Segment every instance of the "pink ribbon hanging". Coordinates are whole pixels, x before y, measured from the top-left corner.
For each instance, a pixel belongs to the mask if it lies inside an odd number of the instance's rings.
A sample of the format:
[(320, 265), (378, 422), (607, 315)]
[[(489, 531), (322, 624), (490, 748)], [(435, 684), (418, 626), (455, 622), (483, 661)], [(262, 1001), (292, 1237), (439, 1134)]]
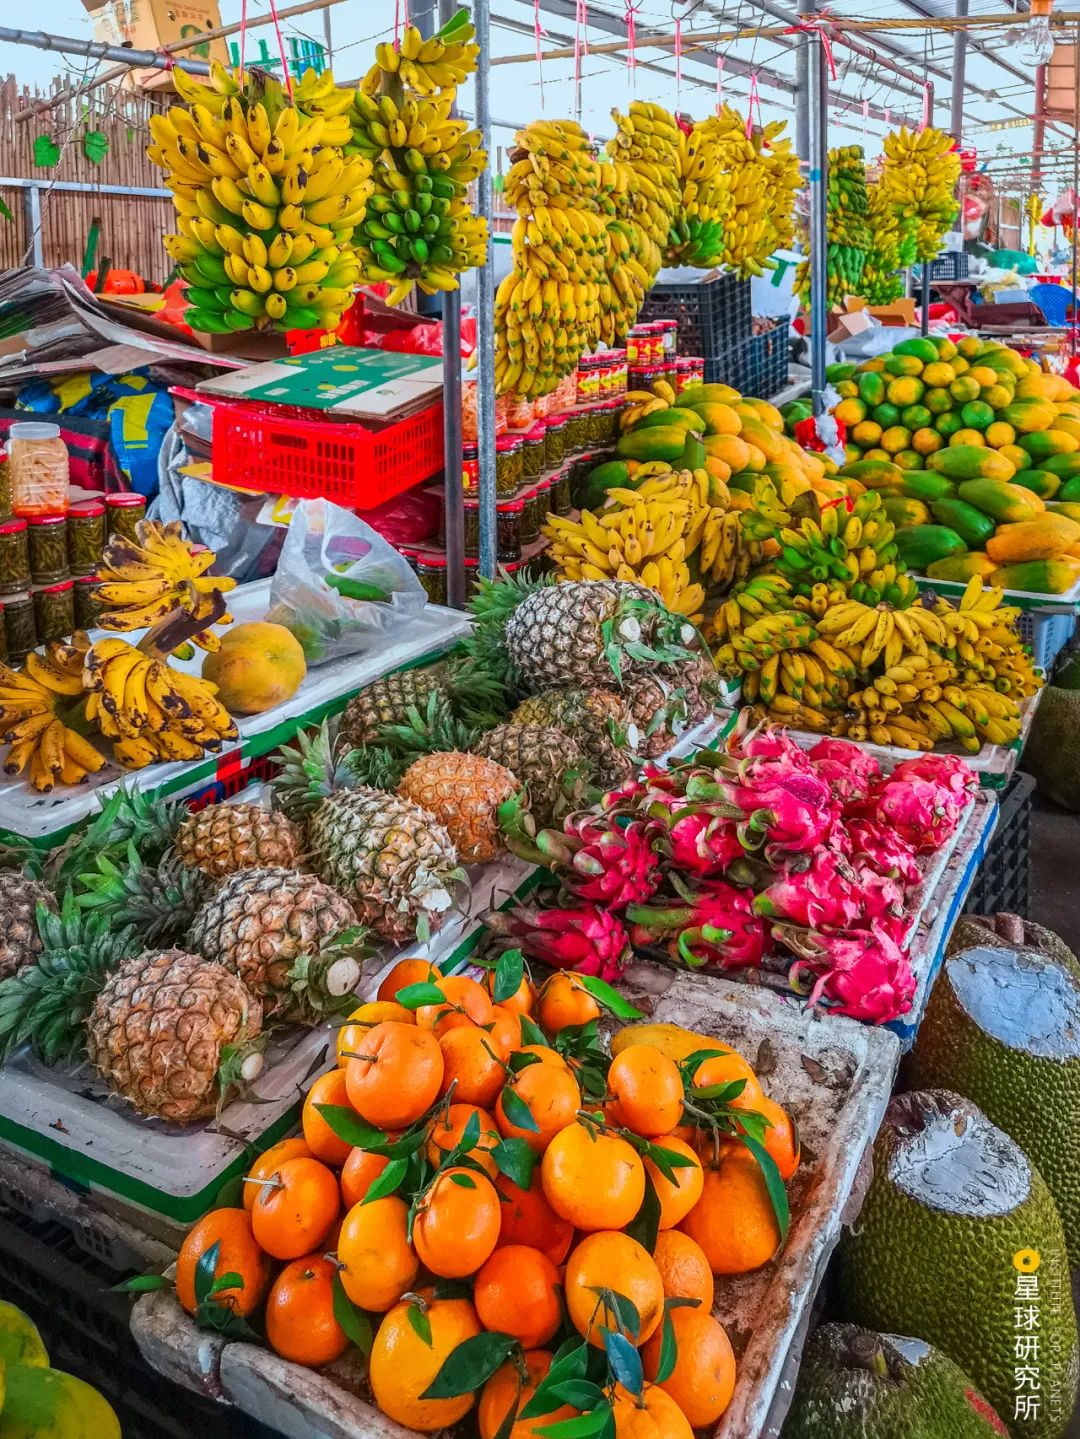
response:
[(275, 0), (270, 0), (270, 13), (276, 37), (283, 69), (283, 75), (290, 103), (293, 101), (293, 83), (286, 55), (283, 37), (278, 17)]
[(541, 106), (544, 110), (544, 85), (542, 61), (542, 38), (546, 33), (543, 29), (540, 16), (540, 0), (534, 0), (534, 27), (536, 60), (538, 69)]
[(716, 104), (717, 114), (720, 114), (723, 106), (723, 81), (725, 62), (725, 55), (718, 53), (717, 58), (716, 93)]
[(581, 81), (581, 63), (583, 55), (588, 55), (588, 17), (587, 0), (576, 0), (574, 55), (574, 73), (575, 93), (579, 90)]
[(761, 120), (761, 109), (757, 75), (757, 71), (752, 71), (749, 78), (747, 106), (747, 115), (745, 133), (747, 140), (751, 137), (753, 129), (753, 113), (755, 105), (757, 106), (759, 124)]
[(931, 92), (928, 84), (924, 81), (923, 86), (923, 99), (921, 119), (919, 127), (921, 131), (929, 127), (930, 119), (930, 98)]
[(636, 13), (640, 10), (643, 0), (625, 0), (626, 9), (624, 18), (627, 29), (627, 64), (631, 77), (636, 80), (636, 56), (635, 52), (636, 40), (636, 25), (635, 21)]
[(830, 38), (824, 25), (817, 20), (803, 20), (788, 28), (782, 33), (787, 34), (794, 34), (803, 33), (809, 35), (819, 34), (830, 72), (830, 77), (834, 82), (837, 78), (837, 71)]
[(675, 40), (674, 44), (675, 54), (675, 75), (677, 107), (681, 107), (682, 61), (682, 20), (677, 18), (675, 22)]
[(401, 41), (401, 17), (400, 10), (401, 0), (395, 0), (394, 11), (394, 33), (393, 46), (396, 51), (400, 51)]
[(885, 112), (885, 122), (887, 126), (891, 126), (892, 121), (891, 112), (891, 108), (886, 107)]
[(863, 99), (862, 104), (863, 132), (864, 139), (868, 134), (868, 124), (870, 103), (868, 99)]

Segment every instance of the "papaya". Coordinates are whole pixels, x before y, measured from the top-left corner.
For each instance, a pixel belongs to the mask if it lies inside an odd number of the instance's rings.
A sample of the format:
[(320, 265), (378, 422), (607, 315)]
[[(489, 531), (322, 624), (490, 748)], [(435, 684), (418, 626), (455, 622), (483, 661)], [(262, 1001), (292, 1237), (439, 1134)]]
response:
[(681, 459), (686, 439), (686, 432), (681, 426), (671, 425), (630, 431), (620, 436), (616, 445), (616, 452), (620, 458), (644, 461), (665, 461), (672, 464)]
[(759, 479), (759, 473), (751, 469), (732, 474), (727, 484), (730, 491), (752, 494)]
[(740, 436), (752, 447), (756, 447), (764, 456), (766, 460), (783, 461), (789, 453), (789, 442), (786, 437), (753, 420), (743, 420)]
[(1056, 412), (1053, 405), (1047, 401), (1035, 399), (1017, 399), (1001, 411), (1001, 418), (1011, 425), (1021, 434), (1050, 430), (1056, 417)]
[(927, 461), (929, 469), (953, 479), (964, 481), (982, 479), (1009, 481), (1015, 472), (1013, 464), (996, 452), (984, 447), (972, 445), (956, 445), (947, 447), (930, 455)]
[(985, 579), (995, 573), (996, 567), (985, 552), (973, 551), (966, 554), (957, 554), (928, 564), (926, 572), (929, 578), (959, 582), (965, 582), (975, 575)]
[(703, 1050), (733, 1053), (732, 1047), (704, 1033), (692, 1031), (671, 1023), (656, 1023), (648, 1021), (623, 1025), (612, 1038), (610, 1046), (613, 1058), (631, 1045), (648, 1045), (678, 1063)]
[(1047, 507), (1048, 513), (1061, 514), (1074, 521), (1080, 523), (1080, 502), (1048, 502)]
[(1005, 565), (1055, 558), (1073, 545), (1080, 542), (1080, 526), (1064, 515), (1047, 513), (1031, 520), (1002, 526), (986, 543), (986, 552), (996, 564)]
[(738, 435), (744, 427), (744, 421), (731, 404), (716, 402), (705, 402), (691, 407), (699, 417), (699, 424), (703, 430), (705, 436), (720, 434)]
[(856, 374), (857, 367), (854, 363), (838, 362), (826, 366), (826, 377), (827, 381), (834, 384), (840, 381), (849, 380)]
[(1057, 495), (1058, 500), (1071, 503), (1080, 502), (1080, 475), (1075, 475), (1066, 479)]
[[(304, 648), (291, 631), (280, 624), (263, 621), (252, 621), (230, 627), (222, 637), (219, 650), (207, 655), (203, 665), (203, 678), (216, 686), (220, 702), (234, 715), (250, 715), (264, 713), (285, 703), (295, 695), (308, 672)], [(331, 581), (339, 579), (336, 575), (330, 575)], [(342, 593), (349, 594), (342, 584)]]
[(776, 432), (782, 433), (784, 428), (783, 417), (778, 409), (766, 400), (750, 396), (744, 396), (740, 404), (735, 406), (740, 412), (744, 408), (750, 412), (750, 416)]
[(931, 364), (939, 360), (940, 356), (937, 346), (929, 338), (917, 337), (905, 340), (893, 347), (892, 355), (911, 356), (919, 360), (924, 364)]
[(878, 489), (888, 487), (898, 487), (904, 477), (904, 471), (890, 461), (861, 459), (844, 465), (839, 472), (842, 477), (855, 479), (868, 488)]
[(1054, 455), (1040, 462), (1038, 468), (1045, 470), (1057, 476), (1066, 482), (1070, 479), (1080, 474), (1080, 453)]
[(1062, 430), (1050, 429), (1045, 431), (1022, 433), (1017, 436), (1017, 444), (1037, 462), (1043, 459), (1061, 455), (1068, 455), (1080, 450), (1080, 440)]
[(929, 505), (936, 501), (956, 495), (957, 489), (956, 482), (944, 476), (925, 471), (901, 471), (900, 493), (905, 497), (921, 501)]
[(1032, 492), (999, 480), (974, 479), (959, 484), (959, 497), (999, 523), (1015, 523), (1035, 517), (1043, 507), (1043, 502)]
[(705, 427), (702, 418), (694, 410), (681, 407), (670, 407), (652, 411), (637, 422), (633, 429), (653, 428), (665, 425), (680, 425), (689, 430), (701, 431)]
[(880, 374), (873, 372), (864, 372), (858, 376), (856, 381), (859, 396), (871, 409), (885, 401), (885, 384)]
[(924, 362), (913, 356), (903, 356), (893, 352), (884, 357), (884, 372), (893, 378), (913, 378), (921, 374)]
[(950, 527), (962, 538), (969, 548), (977, 549), (983, 546), (995, 532), (997, 522), (960, 498), (946, 497), (933, 503), (931, 509), (935, 522)]
[(1080, 441), (1080, 419), (1074, 416), (1062, 413), (1060, 408), (1054, 426), (1054, 430), (1070, 435)]
[(891, 523), (898, 528), (906, 528), (929, 523), (931, 518), (928, 506), (921, 501), (901, 496), (886, 496), (882, 503), (882, 507)]
[(736, 435), (706, 435), (702, 442), (707, 455), (721, 459), (730, 466), (733, 472), (745, 469), (749, 456), (749, 450), (746, 442)]
[(1059, 557), (1054, 559), (1034, 560), (1001, 567), (995, 572), (994, 583), (1005, 589), (1041, 594), (1062, 594), (1073, 588), (1080, 579), (1080, 560)]
[(1061, 479), (1050, 472), (1040, 468), (1020, 470), (1009, 483), (1033, 492), (1045, 501), (1051, 499), (1061, 486)]
[(6, 1369), (6, 1391), (3, 1411), (0, 1415), (0, 1439), (121, 1439), (121, 1428), (115, 1412), (98, 1391), (73, 1375), (51, 1368), (11, 1365)]
[(575, 486), (572, 497), (574, 505), (580, 509), (596, 510), (600, 508), (609, 489), (614, 488), (632, 488), (629, 471), (625, 462), (617, 460), (603, 463), (590, 470)]
[(709, 383), (686, 387), (678, 396), (680, 407), (696, 409), (700, 404), (717, 403), (731, 404), (741, 401), (742, 397), (739, 391), (723, 383)]
[[(692, 470), (705, 467), (708, 457), (700, 433), (695, 430), (686, 430), (683, 450), (678, 463), (680, 468)], [(730, 467), (724, 466), (726, 471)]]
[(18, 1365), (40, 1367), (48, 1367), (49, 1359), (44, 1343), (37, 1328), (25, 1313), (9, 1302), (0, 1301), (0, 1369), (5, 1365)]
[(931, 524), (911, 529), (897, 529), (894, 539), (900, 558), (909, 569), (924, 574), (928, 564), (966, 551), (968, 546), (956, 531), (945, 525)]

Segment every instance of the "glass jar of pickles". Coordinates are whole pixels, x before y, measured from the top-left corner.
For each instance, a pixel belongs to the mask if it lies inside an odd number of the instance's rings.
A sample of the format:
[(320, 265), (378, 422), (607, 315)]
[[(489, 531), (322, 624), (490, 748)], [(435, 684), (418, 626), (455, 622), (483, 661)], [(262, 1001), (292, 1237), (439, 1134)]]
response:
[(546, 466), (548, 470), (555, 469), (562, 465), (565, 456), (566, 440), (565, 417), (561, 415), (552, 415), (545, 421), (545, 444)]
[(38, 643), (42, 644), (71, 635), (75, 627), (73, 582), (69, 579), (59, 583), (43, 587), (34, 591), (32, 597), (34, 617)]
[(523, 474), (523, 446), (520, 436), (507, 434), (496, 440), (496, 490), (499, 495), (515, 493), (521, 486)]
[(661, 350), (661, 358), (668, 359), (675, 359), (677, 350), (678, 322), (672, 318), (655, 322), (652, 327), (659, 338)]
[(566, 457), (578, 453), (587, 446), (590, 441), (590, 427), (587, 413), (583, 410), (574, 410), (567, 416), (565, 432), (566, 436), (565, 453)]
[(447, 580), (448, 564), (446, 557), (433, 556), (415, 557), (413, 567), (430, 603), (441, 605), (447, 604), (448, 590)]
[(550, 477), (541, 480), (535, 490), (535, 500), (538, 526), (542, 527), (546, 521), (551, 510), (552, 494), (554, 480)]
[(67, 518), (67, 541), (69, 569), (73, 576), (87, 575), (101, 564), (105, 543), (106, 519), (106, 507), (102, 501), (84, 501), (71, 506)]
[(30, 575), (26, 519), (16, 517), (0, 523), (0, 595), (17, 594), (28, 589), (31, 582)]
[(559, 515), (567, 515), (571, 510), (572, 470), (570, 466), (566, 466), (554, 478), (551, 491), (551, 511)]
[(68, 558), (67, 521), (65, 515), (36, 515), (27, 520), (27, 535), (31, 578), (34, 585), (50, 586), (69, 577)]
[(18, 422), (11, 426), (9, 432), (9, 452), (13, 514), (24, 517), (50, 514), (65, 514), (69, 504), (69, 461), (68, 452), (57, 425), (43, 422)]
[(520, 497), (523, 508), (520, 529), (521, 542), (523, 547), (527, 547), (536, 541), (539, 537), (538, 500), (537, 492), (535, 488)]
[(27, 654), (36, 647), (38, 640), (33, 597), (28, 593), (5, 596), (3, 601), (5, 634), (9, 663), (13, 665), (20, 664)]
[(599, 407), (600, 413), (598, 425), (599, 434), (595, 442), (600, 445), (609, 445), (614, 443), (618, 437), (619, 429), (619, 416), (623, 407), (623, 401), (619, 399), (613, 399)]
[(110, 538), (116, 533), (122, 535), (137, 544), (136, 526), (146, 515), (146, 499), (143, 495), (127, 492), (107, 495), (105, 501), (107, 525), (107, 533)]
[(76, 577), (73, 583), (75, 625), (77, 629), (91, 629), (96, 627), (104, 606), (97, 593), (99, 580), (97, 574), (89, 574)]
[(0, 521), (9, 518), (12, 513), (12, 497), (10, 463), (6, 442), (0, 442)]
[(545, 462), (546, 451), (545, 434), (545, 425), (537, 422), (522, 437), (522, 475), (523, 483), (528, 484), (538, 479), (543, 473), (546, 467)]

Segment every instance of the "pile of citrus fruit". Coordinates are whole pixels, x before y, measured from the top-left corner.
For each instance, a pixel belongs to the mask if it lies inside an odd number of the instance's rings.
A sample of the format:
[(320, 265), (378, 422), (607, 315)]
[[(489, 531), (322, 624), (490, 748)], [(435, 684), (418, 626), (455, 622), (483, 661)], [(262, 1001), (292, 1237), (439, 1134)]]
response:
[(725, 1330), (712, 1315), (715, 1276), (746, 1273), (772, 1260), (787, 1234), (786, 1185), (799, 1163), (798, 1134), (786, 1111), (767, 1097), (747, 1061), (716, 1040), (668, 1025), (628, 1024), (603, 1048), (597, 1030), (604, 1006), (631, 1018), (637, 1014), (603, 982), (563, 971), (534, 986), (518, 951), (508, 951), (484, 979), (443, 975), (421, 960), (402, 960), (338, 1032), (337, 1068), (317, 1079), (305, 1099), (301, 1137), (285, 1139), (259, 1157), (244, 1182), (243, 1207), (213, 1210), (188, 1233), (176, 1266), (176, 1298), (201, 1324), (264, 1341), (287, 1360), (310, 1366), (328, 1365), (354, 1343), (367, 1353), (373, 1398), (386, 1416), (412, 1430), (433, 1431), (455, 1423), (475, 1407), (480, 1439), (528, 1439), (574, 1418), (573, 1434), (654, 1432), (676, 1439), (716, 1422), (732, 1399), (736, 1363)]

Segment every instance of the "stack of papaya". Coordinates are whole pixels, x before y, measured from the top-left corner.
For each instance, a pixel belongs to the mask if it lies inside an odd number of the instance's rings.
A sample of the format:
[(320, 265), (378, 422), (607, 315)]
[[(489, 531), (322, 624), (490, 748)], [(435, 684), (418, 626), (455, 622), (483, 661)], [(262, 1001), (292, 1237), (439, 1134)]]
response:
[(830, 377), (842, 397), (833, 414), (846, 425), (848, 461), (838, 474), (881, 492), (889, 518), (897, 527), (896, 543), (907, 568), (932, 578), (962, 582), (977, 575), (1004, 589), (1044, 594), (1063, 594), (1080, 581), (1080, 393), (1063, 379), (999, 343), (966, 336), (956, 344), (941, 336), (904, 340), (889, 354), (856, 366), (831, 367)]
[(6, 1439), (57, 1439), (121, 1439), (121, 1429), (114, 1410), (96, 1389), (73, 1375), (50, 1367), (49, 1357), (40, 1332), (28, 1316), (11, 1303), (0, 1301), (0, 1434)]

